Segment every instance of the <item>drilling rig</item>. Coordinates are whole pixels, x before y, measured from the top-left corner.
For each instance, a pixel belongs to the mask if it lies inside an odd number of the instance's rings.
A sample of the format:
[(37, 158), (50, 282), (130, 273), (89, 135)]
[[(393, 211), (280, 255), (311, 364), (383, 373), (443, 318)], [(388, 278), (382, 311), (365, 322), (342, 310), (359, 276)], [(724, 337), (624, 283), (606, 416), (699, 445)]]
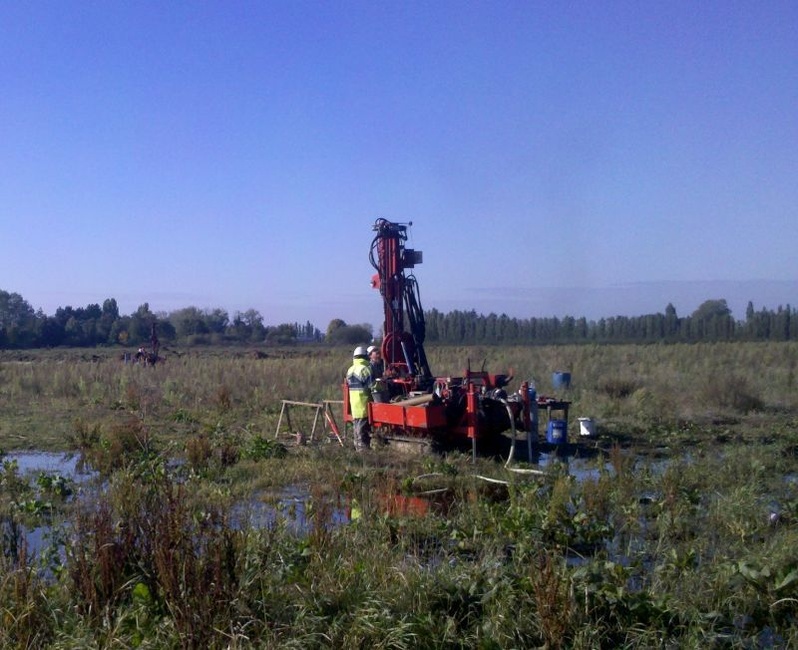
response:
[[(385, 364), (384, 389), (375, 394), (375, 400), (369, 403), (369, 420), (375, 433), (387, 441), (418, 442), (440, 449), (470, 447), (475, 455), (478, 448), (495, 452), (500, 447), (503, 431), (530, 430), (530, 401), (526, 382), (522, 382), (517, 393), (508, 394), (507, 389), (513, 378), (511, 374), (490, 374), (484, 368), (472, 371), (469, 360), (461, 377), (437, 376), (431, 371), (424, 348), (426, 328), (418, 284), (412, 270), (423, 261), (422, 252), (407, 248), (408, 229), (413, 223), (399, 224), (380, 218), (374, 224), (375, 235), (370, 248), (369, 259), (375, 271), (370, 284), (379, 291), (383, 304), (384, 318), (381, 351)], [(351, 421), (347, 385), (344, 381), (344, 421)]]

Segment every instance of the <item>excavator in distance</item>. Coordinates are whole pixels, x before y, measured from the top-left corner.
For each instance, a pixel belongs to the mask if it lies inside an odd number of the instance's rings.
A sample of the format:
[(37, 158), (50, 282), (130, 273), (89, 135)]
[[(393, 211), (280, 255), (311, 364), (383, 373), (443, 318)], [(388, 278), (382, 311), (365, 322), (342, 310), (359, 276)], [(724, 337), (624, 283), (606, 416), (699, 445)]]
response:
[[(393, 441), (422, 443), (438, 450), (470, 446), (475, 456), (478, 449), (492, 452), (499, 451), (504, 431), (531, 430), (530, 402), (527, 382), (522, 382), (517, 393), (508, 394), (507, 389), (513, 378), (507, 374), (491, 374), (484, 370), (472, 370), (469, 363), (460, 377), (437, 376), (431, 371), (424, 348), (426, 326), (417, 281), (411, 270), (423, 261), (423, 253), (406, 247), (408, 229), (413, 223), (399, 224), (380, 218), (374, 224), (375, 235), (371, 245), (369, 259), (375, 270), (371, 283), (382, 297), (384, 317), (381, 351), (385, 366), (382, 390), (374, 393), (375, 400), (368, 404), (369, 419), (373, 432), (389, 443)], [(343, 382), (344, 421), (351, 421), (348, 386)]]

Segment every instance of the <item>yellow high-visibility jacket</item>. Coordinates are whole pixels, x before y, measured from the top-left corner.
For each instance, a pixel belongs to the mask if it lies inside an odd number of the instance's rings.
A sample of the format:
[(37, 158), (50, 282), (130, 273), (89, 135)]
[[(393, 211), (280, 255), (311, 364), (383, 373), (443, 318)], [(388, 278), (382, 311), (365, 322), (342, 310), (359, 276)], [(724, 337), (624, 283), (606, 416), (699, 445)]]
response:
[(370, 365), (367, 359), (359, 359), (354, 359), (352, 366), (348, 370), (346, 374), (346, 379), (349, 391), (349, 397), (351, 413), (353, 418), (364, 418), (368, 417), (368, 409), (367, 405), (371, 398), (371, 392), (373, 384), (373, 380)]

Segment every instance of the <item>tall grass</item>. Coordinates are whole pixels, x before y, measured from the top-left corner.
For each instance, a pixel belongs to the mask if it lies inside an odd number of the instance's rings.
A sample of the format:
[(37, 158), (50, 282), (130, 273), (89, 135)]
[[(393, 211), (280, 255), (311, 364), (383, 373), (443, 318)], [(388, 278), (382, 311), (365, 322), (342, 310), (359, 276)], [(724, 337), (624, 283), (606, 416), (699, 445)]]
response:
[[(795, 486), (776, 479), (781, 462), (764, 448), (738, 453), (733, 448), (725, 459), (712, 454), (659, 471), (651, 467), (604, 469), (599, 479), (579, 483), (553, 466), (548, 475), (531, 479), (508, 476), (509, 488), (499, 493), (476, 477), (492, 471), (486, 462), (474, 472), (467, 458), (407, 461), (378, 468), (352, 453), (330, 459), (329, 476), (338, 476), (338, 483), (317, 484), (309, 490), (304, 533), (290, 527), (290, 511), (263, 529), (231, 516), (230, 494), (222, 475), (210, 481), (150, 457), (116, 469), (91, 497), (74, 503), (63, 569), (45, 580), (38, 575), (35, 557), (4, 558), (2, 640), (9, 647), (132, 646), (202, 648), (249, 647), (406, 647), (615, 647), (761, 645), (771, 638), (779, 648), (798, 642), (795, 602), (798, 596), (794, 548), (798, 540)], [(413, 493), (415, 482), (406, 479), (424, 472), (456, 498), (446, 510), (418, 515), (386, 509), (386, 496)], [(342, 503), (358, 509), (358, 516), (348, 524), (334, 524), (333, 513)], [(299, 448), (281, 463), (306, 462)], [(769, 516), (778, 498), (779, 523)]]
[[(136, 647), (193, 648), (436, 648), (795, 647), (798, 643), (798, 432), (792, 371), (797, 349), (791, 344), (716, 344), (690, 346), (431, 349), (431, 366), (442, 374), (460, 374), (466, 363), (537, 380), (539, 394), (556, 393), (548, 383), (553, 370), (570, 370), (574, 384), (560, 395), (573, 401), (572, 414), (599, 417), (599, 438), (578, 448), (595, 455), (596, 474), (577, 481), (562, 463), (552, 463), (542, 476), (512, 473), (490, 460), (458, 455), (407, 458), (382, 449), (360, 455), (334, 444), (284, 445), (273, 437), (281, 399), (337, 399), (349, 351), (322, 350), (302, 357), (181, 356), (153, 368), (124, 365), (116, 360), (0, 362), (0, 447), (37, 446), (75, 450), (98, 479), (75, 490), (74, 498), (55, 499), (43, 492), (48, 481), (30, 482), (9, 462), (0, 470), (0, 648)], [(277, 509), (271, 524), (246, 518), (249, 509), (267, 507), (281, 485), (306, 494), (301, 510)], [(32, 553), (26, 544), (25, 529), (62, 522), (53, 553)], [(427, 499), (428, 509), (398, 508), (401, 499)]]
[[(85, 420), (112, 420), (124, 411), (152, 421), (172, 420), (175, 434), (197, 428), (190, 425), (216, 419), (235, 427), (254, 426), (263, 434), (274, 428), (282, 399), (315, 401), (341, 398), (341, 379), (349, 361), (349, 349), (311, 349), (307, 353), (273, 354), (264, 358), (240, 352), (210, 352), (167, 356), (167, 362), (152, 368), (124, 364), (111, 355), (98, 361), (72, 361), (63, 358), (16, 362), (0, 359), (0, 443), (6, 447), (27, 446), (58, 448), (78, 417)], [(511, 390), (523, 379), (535, 379), (539, 395), (555, 395), (572, 400), (571, 414), (597, 418), (612, 426), (649, 426), (655, 423), (730, 421), (747, 416), (793, 412), (798, 405), (798, 393), (795, 389), (795, 369), (798, 362), (798, 345), (791, 343), (715, 343), (690, 345), (499, 347), (467, 348), (445, 347), (428, 350), (431, 366), (436, 374), (458, 376), (468, 365), (496, 372), (511, 372), (515, 377)], [(572, 386), (565, 391), (552, 388), (551, 375), (554, 370), (568, 370), (572, 376)]]

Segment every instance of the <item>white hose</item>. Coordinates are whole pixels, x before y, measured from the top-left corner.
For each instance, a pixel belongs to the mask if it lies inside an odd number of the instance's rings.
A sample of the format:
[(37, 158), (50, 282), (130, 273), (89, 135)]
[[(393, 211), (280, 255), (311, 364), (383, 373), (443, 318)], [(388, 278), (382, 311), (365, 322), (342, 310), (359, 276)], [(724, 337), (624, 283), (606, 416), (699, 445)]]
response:
[(488, 482), (505, 485), (509, 485), (509, 482), (507, 481), (492, 478), (481, 475), (475, 474), (474, 477)]
[(514, 414), (511, 409), (507, 401), (503, 399), (499, 400), (504, 404), (509, 416), (512, 431), (511, 446), (507, 461), (504, 467), (507, 468), (511, 462), (514, 456), (515, 451), (516, 437), (516, 432)]
[[(507, 401), (502, 399), (501, 401), (506, 407), (510, 419), (512, 431), (512, 439), (510, 452), (509, 452), (507, 461), (504, 466), (505, 469), (518, 473), (538, 475), (544, 475), (547, 473), (541, 470), (533, 469), (511, 468), (509, 466), (514, 456), (516, 440), (516, 430), (515, 426), (514, 415)], [(531, 433), (528, 433), (528, 446), (531, 450)]]

